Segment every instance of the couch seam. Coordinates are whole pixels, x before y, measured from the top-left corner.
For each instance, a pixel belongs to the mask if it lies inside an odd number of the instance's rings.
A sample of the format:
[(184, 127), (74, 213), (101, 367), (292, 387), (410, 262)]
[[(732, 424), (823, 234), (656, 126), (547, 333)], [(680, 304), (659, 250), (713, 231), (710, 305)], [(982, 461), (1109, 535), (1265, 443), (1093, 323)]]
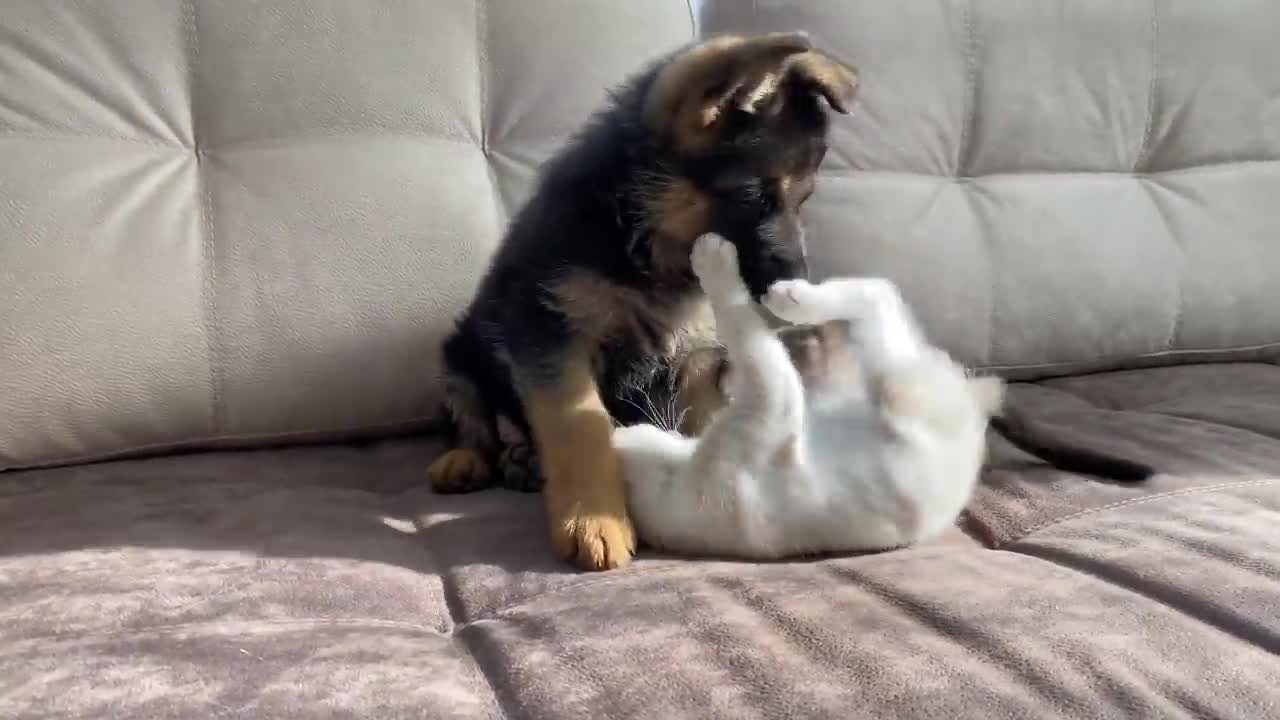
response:
[(1150, 31), (1151, 35), (1150, 48), (1150, 74), (1145, 122), (1143, 132), (1138, 150), (1133, 163), (1132, 172), (1138, 174), (1150, 150), (1150, 143), (1153, 130), (1159, 70), (1158, 55), (1159, 37), (1158, 9), (1160, 0), (1151, 0)]
[(1003, 171), (957, 177), (938, 173), (896, 169), (837, 167), (823, 167), (819, 173), (823, 178), (850, 179), (872, 176), (893, 176), (907, 178), (929, 179), (937, 181), (956, 180), (967, 182), (1052, 177), (1117, 177), (1140, 178), (1158, 181), (1165, 177), (1216, 172), (1262, 166), (1280, 166), (1280, 157), (1255, 159), (1225, 159), (1184, 166), (1138, 172), (1127, 170), (1056, 170), (1048, 169)]
[(95, 140), (115, 142), (158, 148), (168, 149), (177, 152), (190, 152), (190, 148), (184, 145), (143, 137), (131, 137), (114, 133), (103, 133), (83, 132), (67, 129), (39, 132), (16, 129), (0, 130), (0, 140), (17, 139), (25, 139), (47, 141), (70, 140)]
[[(1165, 351), (1172, 350), (1180, 333), (1184, 318), (1186, 301), (1184, 285), (1180, 271), (1171, 274), (1170, 281), (1173, 285), (1175, 300), (1174, 312), (1170, 329), (1164, 344)], [(1170, 219), (1153, 187), (1149, 181), (1139, 183), (1164, 227), (1170, 239), (1172, 245), (1176, 247), (1185, 266), (1186, 250), (1178, 240), (1178, 236)]]
[(393, 130), (344, 130), (312, 131), (295, 135), (276, 135), (230, 142), (205, 151), (208, 155), (224, 155), (248, 152), (269, 152), (282, 149), (288, 149), (297, 144), (329, 142), (370, 142), (384, 140), (402, 140), (420, 142), (436, 142), (473, 148), (477, 147), (477, 139), (470, 136), (469, 130), (466, 136), (454, 136), (442, 133), (420, 132)]
[[(507, 211), (490, 147), (489, 88), (490, 65), (488, 55), (489, 31), (488, 0), (477, 0), (475, 4), (475, 30), (476, 62), (478, 73), (478, 113), (479, 148), (488, 185), (500, 242), (506, 231)], [(456, 572), (441, 570), (441, 587), (449, 623), (449, 639), (460, 647), (489, 691), (489, 697), (501, 716), (509, 718), (511, 714), (498, 684), (488, 668), (484, 666), (470, 641), (459, 632), (466, 624), (466, 609), (458, 587)], [(433, 556), (435, 551), (428, 549)]]
[(454, 625), (448, 637), (462, 648), (478, 675), (483, 681), (491, 694), (492, 702), (503, 718), (508, 718), (513, 716), (507, 693), (491, 676), (492, 670), (483, 663), (477, 654), (475, 645), (471, 637), (474, 633), (465, 633), (461, 631), (467, 628), (470, 624)]
[[(1009, 370), (1051, 370), (1098, 364), (1125, 362), (1139, 362), (1143, 360), (1192, 355), (1211, 355), (1262, 351), (1280, 348), (1280, 340), (1261, 344), (1220, 348), (1195, 348), (1173, 349), (1128, 355), (1120, 355), (1101, 357), (1084, 360), (1042, 363), (990, 365), (979, 366), (975, 369), (996, 371)], [(1232, 362), (1228, 359), (1220, 362)]]
[(964, 194), (972, 210), (984, 252), (986, 267), (988, 297), (987, 301), (985, 350), (984, 361), (989, 362), (997, 353), (997, 327), (999, 320), (999, 289), (997, 263), (995, 256), (998, 240), (994, 233), (990, 231), (993, 226), (987, 219), (987, 215), (979, 210), (979, 191), (975, 190)]
[(969, 166), (971, 159), (971, 136), (976, 118), (977, 89), (977, 58), (976, 35), (974, 27), (975, 0), (969, 0), (965, 7), (963, 18), (965, 37), (965, 60), (966, 64), (965, 93), (961, 130), (953, 178), (961, 179), (966, 177), (964, 170)]
[(382, 424), (264, 434), (229, 435), (214, 435), (195, 439), (139, 445), (118, 450), (74, 456), (64, 459), (54, 459), (0, 467), (0, 472), (19, 472), (124, 460), (140, 459), (158, 454), (177, 453), (188, 451), (251, 451), (265, 448), (275, 444), (297, 445), (338, 443), (369, 438), (386, 439), (412, 434), (429, 433), (443, 429), (439, 415), (415, 417), (401, 422)]
[(490, 39), (488, 14), (489, 0), (476, 0), (476, 61), (478, 70), (479, 116), (479, 143), (485, 172), (489, 182), (490, 193), (500, 236), (505, 234), (505, 226), (507, 222), (507, 211), (497, 174), (491, 159), (489, 116), (489, 75), (491, 70), (488, 55), (488, 44)]
[(368, 618), (284, 618), (280, 619), (236, 620), (230, 621), (215, 619), (98, 631), (71, 631), (40, 634), (23, 637), (5, 644), (52, 641), (61, 643), (80, 641), (95, 642), (125, 636), (149, 633), (169, 634), (216, 625), (237, 625), (246, 628), (297, 628), (320, 627), (370, 627), (409, 630), (449, 640), (449, 634), (440, 629), (416, 623)]
[[(1144, 165), (1147, 157), (1151, 151), (1151, 145), (1158, 88), (1159, 68), (1159, 0), (1151, 0), (1150, 35), (1150, 75), (1145, 123), (1140, 145), (1134, 161), (1133, 170), (1136, 176)], [(1165, 343), (1165, 350), (1173, 348), (1179, 335), (1185, 312), (1185, 287), (1180, 274), (1175, 272), (1169, 281), (1173, 284), (1175, 299), (1174, 314), (1170, 330)], [(1183, 257), (1184, 265), (1186, 251), (1178, 241), (1178, 236), (1153, 187), (1147, 182), (1140, 183), (1165, 227), (1170, 239)]]
[[(957, 182), (967, 182), (965, 171), (972, 163), (972, 139), (973, 127), (976, 122), (978, 95), (978, 71), (977, 66), (978, 44), (975, 26), (976, 0), (969, 0), (964, 9), (963, 22), (965, 33), (965, 91), (961, 130), (953, 179)], [(989, 360), (995, 355), (998, 291), (994, 252), (995, 242), (990, 233), (984, 231), (983, 216), (978, 209), (976, 192), (968, 192), (965, 196), (978, 226), (979, 237), (984, 241), (987, 279), (986, 335), (983, 358)]]
[(990, 550), (1001, 550), (1012, 544), (1028, 538), (1035, 533), (1072, 521), (1112, 510), (1180, 496), (1191, 495), (1226, 489), (1251, 487), (1280, 482), (1280, 478), (1265, 478), (1250, 481), (1218, 483), (1205, 486), (1186, 488), (1132, 498), (1082, 510), (1038, 523), (1022, 531), (1017, 537), (992, 544)]
[(202, 302), (203, 325), (206, 337), (206, 358), (210, 388), (208, 424), (212, 434), (219, 434), (223, 427), (224, 417), (222, 389), (223, 379), (220, 363), (219, 337), (220, 331), (216, 316), (217, 264), (216, 237), (213, 227), (213, 212), (211, 194), (205, 173), (205, 156), (202, 148), (197, 101), (198, 90), (197, 83), (198, 78), (197, 65), (200, 54), (196, 0), (187, 0), (184, 7), (188, 48), (187, 74), (189, 98), (190, 128), (196, 175), (196, 189), (201, 228)]

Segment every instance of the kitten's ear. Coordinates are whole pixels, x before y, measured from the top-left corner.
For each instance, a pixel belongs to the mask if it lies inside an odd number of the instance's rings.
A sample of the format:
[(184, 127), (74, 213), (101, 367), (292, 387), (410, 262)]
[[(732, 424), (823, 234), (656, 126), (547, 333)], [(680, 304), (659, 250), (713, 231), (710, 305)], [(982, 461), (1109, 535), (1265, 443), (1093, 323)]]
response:
[(999, 414), (1004, 402), (1005, 392), (1005, 383), (998, 377), (987, 376), (985, 377), (972, 377), (968, 379), (970, 391), (984, 414), (989, 417)]

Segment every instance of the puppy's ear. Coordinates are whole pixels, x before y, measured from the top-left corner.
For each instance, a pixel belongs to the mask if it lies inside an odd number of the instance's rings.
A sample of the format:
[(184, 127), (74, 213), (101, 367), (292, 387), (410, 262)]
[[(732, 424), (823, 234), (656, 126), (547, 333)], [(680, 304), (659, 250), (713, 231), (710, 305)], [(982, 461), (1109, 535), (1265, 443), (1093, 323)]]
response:
[(854, 68), (821, 51), (810, 49), (804, 52), (789, 56), (786, 61), (786, 77), (802, 87), (823, 97), (832, 109), (842, 114), (848, 114), (850, 105), (857, 90), (858, 76)]
[(776, 88), (787, 58), (807, 52), (813, 46), (806, 33), (790, 32), (749, 36), (727, 35), (712, 38), (685, 51), (660, 70), (645, 100), (643, 112), (646, 125), (657, 133), (670, 135), (681, 149), (692, 150), (705, 146), (714, 136), (714, 128), (731, 102), (737, 101), (738, 108), (753, 113), (757, 102)]

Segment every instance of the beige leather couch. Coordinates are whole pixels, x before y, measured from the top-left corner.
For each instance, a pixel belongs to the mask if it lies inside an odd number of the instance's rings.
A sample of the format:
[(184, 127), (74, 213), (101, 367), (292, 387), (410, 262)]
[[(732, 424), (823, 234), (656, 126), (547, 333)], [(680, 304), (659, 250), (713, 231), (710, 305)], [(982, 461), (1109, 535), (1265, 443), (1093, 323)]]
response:
[[(1065, 0), (1021, 3), (954, 0), (706, 0), (697, 19), (684, 0), (262, 0), (5, 0), (0, 22), (0, 718), (621, 717), (1271, 718), (1280, 715), (1280, 27), (1280, 7), (1268, 0)], [(1162, 473), (1141, 487), (1055, 473), (995, 441), (991, 470), (952, 539), (879, 556), (759, 565), (642, 556), (629, 570), (583, 576), (551, 556), (537, 497), (501, 492), (437, 498), (424, 485), (439, 392), (435, 350), (539, 165), (617, 81), (647, 58), (692, 39), (700, 31), (802, 28), (862, 68), (863, 90), (853, 115), (841, 119), (809, 218), (818, 273), (886, 273), (899, 281), (935, 336), (967, 361), (1014, 377), (1013, 404), (1062, 436), (1154, 463)]]

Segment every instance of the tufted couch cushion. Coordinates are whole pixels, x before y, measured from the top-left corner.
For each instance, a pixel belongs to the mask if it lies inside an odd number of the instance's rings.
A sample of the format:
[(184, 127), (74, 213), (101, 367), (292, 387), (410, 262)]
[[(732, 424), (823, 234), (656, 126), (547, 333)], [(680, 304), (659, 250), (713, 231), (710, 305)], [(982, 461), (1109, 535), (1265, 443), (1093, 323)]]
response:
[(934, 336), (969, 362), (1025, 378), (1108, 368), (1202, 360), (1280, 358), (1280, 65), (1276, 54), (1280, 5), (1266, 0), (1074, 0), (1070, 2), (977, 2), (970, 0), (757, 0), (704, 0), (700, 17), (701, 32), (803, 28), (863, 70), (861, 94), (852, 116), (836, 125), (834, 146), (809, 212), (815, 268), (826, 273), (885, 274), (899, 281)]
[(603, 91), (649, 58), (691, 40), (694, 21), (685, 0), (608, 3), (574, 0), (536, 2), (281, 0), (258, 3), (158, 0), (124, 2), (9, 0), (0, 20), (0, 469), (103, 457), (118, 452), (214, 441), (278, 440), (369, 432), (417, 425), (433, 416), (437, 399), (436, 346), (471, 292), (511, 209), (528, 191), (536, 165), (604, 98)]
[(1031, 463), (1002, 443), (965, 523), (987, 549), (959, 533), (897, 553), (763, 564), (680, 560), (643, 553), (627, 571), (581, 574), (550, 552), (540, 498), (506, 491), (440, 496), (422, 487), (420, 470), (438, 449), (424, 441), (198, 454), (0, 475), (0, 718), (547, 718), (984, 718), (1114, 720), (1197, 718), (1256, 720), (1278, 717), (1280, 653), (1280, 367), (1242, 363), (1133, 370), (1015, 385), (1012, 399), (1067, 434), (1155, 462), (1162, 475), (1140, 486), (1105, 484)]

